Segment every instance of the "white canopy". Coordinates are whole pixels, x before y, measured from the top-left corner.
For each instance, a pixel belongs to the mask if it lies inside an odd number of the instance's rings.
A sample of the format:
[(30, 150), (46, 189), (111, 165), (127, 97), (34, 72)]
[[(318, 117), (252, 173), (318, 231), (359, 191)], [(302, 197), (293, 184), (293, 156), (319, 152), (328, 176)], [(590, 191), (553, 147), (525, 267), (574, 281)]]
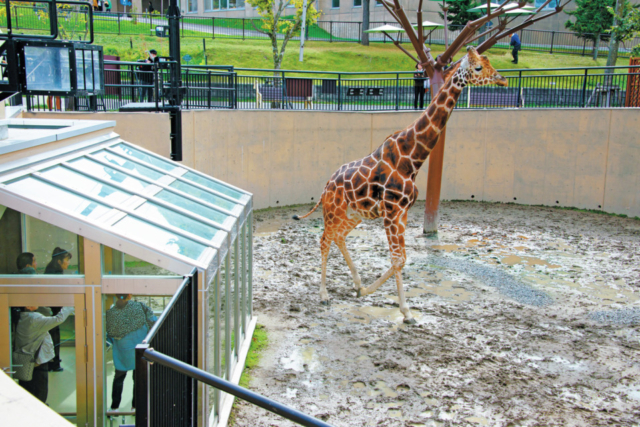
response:
[(364, 31), (366, 33), (381, 33), (400, 32), (404, 32), (406, 31), (402, 28), (401, 28), (386, 24), (379, 27), (374, 28)]
[[(423, 21), (422, 24), (423, 28), (430, 29), (444, 28), (444, 24), (435, 23), (430, 21)], [(417, 24), (412, 24), (412, 26), (417, 27)]]

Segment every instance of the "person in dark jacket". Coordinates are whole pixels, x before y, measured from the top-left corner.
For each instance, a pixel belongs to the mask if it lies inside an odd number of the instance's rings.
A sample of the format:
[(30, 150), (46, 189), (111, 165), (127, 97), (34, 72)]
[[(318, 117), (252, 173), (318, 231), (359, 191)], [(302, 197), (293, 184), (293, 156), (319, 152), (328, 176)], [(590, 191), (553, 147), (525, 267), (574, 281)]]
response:
[(424, 109), (425, 82), (425, 72), (421, 64), (416, 64), (416, 70), (413, 75), (414, 79), (414, 109), (418, 109), (418, 99), (420, 104), (419, 108)]
[(521, 50), (521, 43), (517, 33), (512, 33), (511, 36), (510, 46), (512, 46), (512, 55), (513, 59), (512, 63), (517, 64), (518, 62), (518, 51)]
[(16, 265), (18, 269), (18, 274), (36, 274), (37, 263), (35, 255), (33, 253), (25, 252), (26, 253), (21, 253), (18, 257), (16, 261)]
[[(52, 253), (52, 258), (45, 268), (45, 274), (64, 274), (64, 272), (68, 267), (72, 254), (66, 250), (56, 246)], [(58, 372), (62, 372), (60, 353), (60, 328), (57, 326), (49, 331), (53, 342), (55, 355), (53, 359), (49, 363), (49, 371)], [(51, 307), (51, 313), (54, 317), (60, 312), (61, 307)]]
[(154, 85), (154, 73), (152, 64), (158, 62), (157, 52), (154, 48), (149, 51), (149, 57), (144, 60), (144, 65), (140, 65), (138, 68), (138, 76), (140, 84), (147, 87), (140, 87), (140, 102), (144, 102), (145, 94), (148, 102), (153, 102), (154, 98), (153, 97), (154, 87), (150, 87)]

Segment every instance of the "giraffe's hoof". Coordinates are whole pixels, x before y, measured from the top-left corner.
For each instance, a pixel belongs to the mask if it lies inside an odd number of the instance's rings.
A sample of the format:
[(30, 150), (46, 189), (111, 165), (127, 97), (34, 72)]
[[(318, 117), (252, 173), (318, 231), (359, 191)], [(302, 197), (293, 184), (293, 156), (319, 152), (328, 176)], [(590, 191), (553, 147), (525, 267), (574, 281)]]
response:
[(413, 318), (406, 319), (408, 318), (406, 318), (402, 321), (406, 324), (415, 324), (418, 322)]
[(364, 289), (360, 288), (356, 290), (356, 296), (359, 298), (365, 295), (363, 295), (363, 290)]
[(330, 306), (331, 302), (330, 304), (330, 300), (323, 300), (322, 299), (321, 304), (325, 306)]

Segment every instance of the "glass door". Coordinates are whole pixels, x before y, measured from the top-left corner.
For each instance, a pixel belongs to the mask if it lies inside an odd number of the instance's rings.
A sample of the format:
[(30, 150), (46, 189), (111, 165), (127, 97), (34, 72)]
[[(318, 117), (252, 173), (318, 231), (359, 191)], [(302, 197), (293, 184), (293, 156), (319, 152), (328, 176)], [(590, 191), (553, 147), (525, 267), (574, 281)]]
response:
[(21, 386), (71, 422), (83, 427), (87, 421), (87, 360), (85, 294), (24, 294), (10, 293), (0, 295), (0, 367), (9, 373), (15, 370), (12, 352), (20, 349), (29, 353), (38, 351), (38, 361), (43, 362), (34, 369), (33, 379), (28, 382), (15, 380)]

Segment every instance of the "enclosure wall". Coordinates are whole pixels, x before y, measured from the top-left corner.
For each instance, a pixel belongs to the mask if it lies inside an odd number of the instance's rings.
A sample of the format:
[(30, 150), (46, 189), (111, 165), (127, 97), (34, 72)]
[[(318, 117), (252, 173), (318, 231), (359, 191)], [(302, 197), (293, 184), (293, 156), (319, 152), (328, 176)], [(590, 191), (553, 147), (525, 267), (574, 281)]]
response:
[[(636, 109), (601, 109), (561, 110), (543, 110), (455, 111), (448, 123), (442, 195), (445, 200), (456, 199), (579, 207), (635, 216), (640, 216), (640, 110)], [(419, 116), (419, 112), (401, 113), (386, 112), (374, 113), (282, 111), (203, 110), (183, 112), (185, 164), (253, 193), (255, 208), (317, 202), (329, 177), (341, 165), (369, 154), (390, 134), (410, 124)], [(117, 120), (116, 130), (125, 139), (168, 157), (170, 149), (168, 116), (161, 114), (75, 114), (38, 113), (23, 116), (43, 118), (77, 118)], [(424, 200), (426, 185), (426, 164), (418, 175), (419, 199)]]

